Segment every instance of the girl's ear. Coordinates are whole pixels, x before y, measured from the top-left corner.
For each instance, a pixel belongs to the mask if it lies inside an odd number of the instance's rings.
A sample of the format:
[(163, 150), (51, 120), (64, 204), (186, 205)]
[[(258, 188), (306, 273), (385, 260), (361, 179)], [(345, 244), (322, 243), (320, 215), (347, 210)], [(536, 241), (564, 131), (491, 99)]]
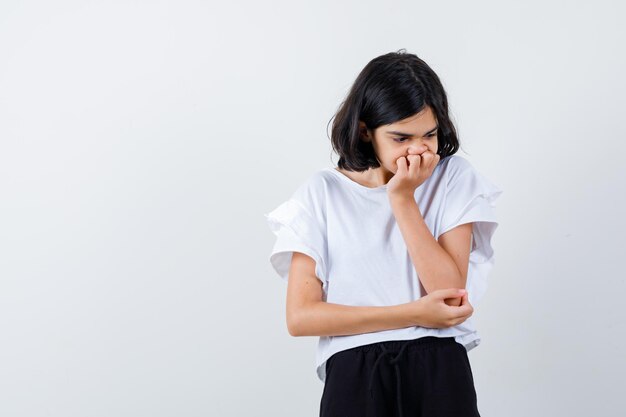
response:
[(359, 131), (361, 140), (365, 142), (369, 142), (371, 141), (371, 137), (367, 128), (364, 122), (360, 121), (359, 122)]

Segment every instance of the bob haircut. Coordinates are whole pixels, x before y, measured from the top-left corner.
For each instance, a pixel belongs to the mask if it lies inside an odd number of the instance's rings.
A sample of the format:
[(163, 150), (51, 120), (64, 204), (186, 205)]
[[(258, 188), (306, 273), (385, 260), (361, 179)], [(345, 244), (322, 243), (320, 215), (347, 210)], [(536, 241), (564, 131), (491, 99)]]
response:
[(359, 121), (363, 122), (370, 132), (383, 125), (394, 123), (414, 115), (429, 106), (432, 110), (438, 123), (437, 137), (440, 162), (446, 157), (455, 154), (460, 147), (455, 127), (449, 117), (447, 96), (438, 76), (426, 63), (414, 54), (406, 53), (405, 48), (398, 51), (382, 55), (369, 62), (359, 74), (350, 91), (334, 116), (331, 138), (332, 147), (339, 156), (338, 167), (350, 171), (364, 171), (370, 168), (377, 168), (381, 166), (371, 142), (362, 141), (359, 129)]

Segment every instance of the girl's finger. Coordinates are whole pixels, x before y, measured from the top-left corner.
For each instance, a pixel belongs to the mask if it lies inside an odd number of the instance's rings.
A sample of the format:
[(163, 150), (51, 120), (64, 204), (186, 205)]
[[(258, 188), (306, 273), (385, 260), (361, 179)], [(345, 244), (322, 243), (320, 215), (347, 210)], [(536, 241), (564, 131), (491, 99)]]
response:
[(472, 307), (465, 303), (463, 303), (459, 306), (455, 308), (454, 316), (455, 318), (459, 318), (463, 321), (468, 317), (472, 315)]
[(462, 297), (462, 301), (461, 305), (465, 305), (468, 304), (468, 294), (467, 290), (463, 293)]
[(407, 170), (407, 162), (405, 158), (403, 157), (401, 157), (397, 159), (398, 173), (405, 173)]
[(429, 151), (427, 151), (422, 154), (422, 164), (427, 171), (432, 172), (433, 169), (437, 162), (437, 158), (435, 158), (439, 155), (433, 153)]
[(433, 154), (429, 151), (427, 151), (422, 154), (422, 165), (426, 171), (430, 170), (432, 166), (433, 158)]
[(419, 171), (420, 163), (420, 156), (418, 155), (409, 155), (408, 158), (410, 160), (409, 173), (413, 174), (418, 172)]

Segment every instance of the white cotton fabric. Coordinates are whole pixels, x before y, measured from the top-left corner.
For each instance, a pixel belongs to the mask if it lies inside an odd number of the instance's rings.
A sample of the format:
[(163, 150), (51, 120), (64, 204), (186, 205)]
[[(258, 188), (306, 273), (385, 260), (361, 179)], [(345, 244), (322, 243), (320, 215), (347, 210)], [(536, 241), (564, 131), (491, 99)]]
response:
[[(277, 239), (268, 259), (282, 280), (287, 281), (292, 254), (296, 251), (310, 256), (316, 263), (315, 272), (323, 287), (323, 301), (354, 306), (386, 306), (407, 303), (418, 299), (426, 294), (413, 265), (390, 205), (386, 185), (370, 188), (357, 183), (334, 168), (329, 167), (317, 171), (299, 186), (289, 199), (264, 216)], [(441, 160), (429, 178), (415, 190), (415, 197), (425, 222), (435, 238), (461, 224), (474, 222), (466, 288), (470, 304), (476, 309), (487, 290), (487, 277), (495, 262), (491, 239), (498, 225), (495, 210), (495, 200), (503, 191), (480, 173), (464, 157), (453, 155)], [(426, 336), (453, 337), (469, 351), (478, 345), (481, 340), (471, 317), (458, 326), (442, 329), (435, 329), (416, 326), (354, 335), (332, 336), (321, 336), (318, 341), (315, 364), (318, 378), (325, 383), (327, 359), (335, 353), (361, 345), (393, 340), (410, 340)]]

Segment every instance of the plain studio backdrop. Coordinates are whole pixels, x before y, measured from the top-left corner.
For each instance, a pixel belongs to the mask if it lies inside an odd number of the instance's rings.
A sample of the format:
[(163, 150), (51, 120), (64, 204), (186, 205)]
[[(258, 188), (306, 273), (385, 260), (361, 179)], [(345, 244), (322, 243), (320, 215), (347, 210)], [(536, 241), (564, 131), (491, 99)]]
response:
[(6, 417), (269, 416), (317, 416), (323, 386), (314, 372), (316, 337), (290, 337), (285, 320), (286, 285), (271, 268), (268, 257), (275, 239), (262, 215), (286, 199), (311, 173), (337, 162), (328, 138), (330, 120), (360, 70), (374, 57), (403, 48), (425, 60), (441, 76), (463, 147), (460, 154), (505, 191), (496, 204), (500, 224), (494, 238), (496, 261), (486, 296), (474, 315), (483, 342), (469, 354), (482, 416), (623, 416), (625, 316), (622, 300), (624, 292), (625, 181), (623, 112), (626, 107), (624, 6), (619, 1), (429, 2), (339, 2), (73, 1), (4, 1), (0, 6), (0, 413)]

